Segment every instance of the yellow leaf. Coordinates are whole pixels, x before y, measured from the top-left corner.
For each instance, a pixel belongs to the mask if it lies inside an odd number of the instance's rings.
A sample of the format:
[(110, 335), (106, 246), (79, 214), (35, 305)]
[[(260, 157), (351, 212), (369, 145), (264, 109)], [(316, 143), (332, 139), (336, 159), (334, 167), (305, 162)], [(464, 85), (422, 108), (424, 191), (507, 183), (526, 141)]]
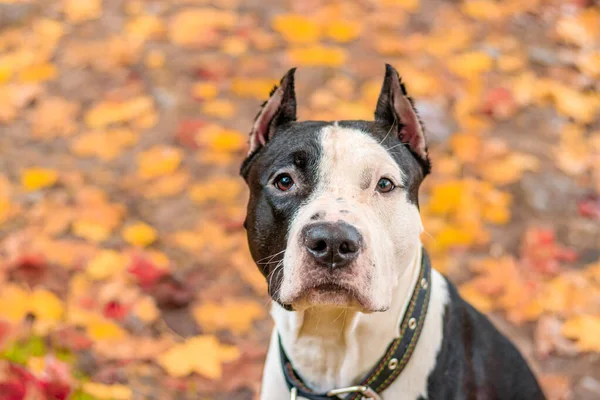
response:
[(28, 67), (20, 71), (18, 78), (21, 82), (28, 83), (34, 83), (47, 81), (55, 79), (59, 73), (55, 65), (46, 63), (47, 64), (36, 65)]
[(359, 37), (362, 31), (362, 24), (358, 21), (343, 20), (339, 21), (334, 21), (326, 25), (326, 29), (325, 33), (328, 37), (337, 42), (342, 43), (346, 43), (351, 41)]
[(124, 338), (126, 335), (125, 331), (119, 326), (113, 322), (102, 318), (97, 317), (89, 321), (87, 325), (87, 331), (90, 338), (95, 341), (105, 341), (116, 340)]
[(55, 184), (58, 178), (58, 174), (55, 170), (42, 168), (29, 168), (24, 170), (21, 176), (21, 183), (27, 191), (33, 191), (52, 186)]
[(257, 319), (264, 318), (266, 314), (262, 305), (256, 302), (248, 300), (244, 301), (237, 300), (223, 303), (225, 304), (204, 303), (194, 308), (193, 314), (198, 324), (204, 329), (210, 332), (214, 332), (226, 329), (237, 335), (245, 333), (251, 329), (253, 321)]
[(94, 131), (85, 133), (79, 136), (72, 141), (70, 147), (72, 152), (76, 155), (82, 157), (97, 157), (103, 160), (109, 161), (114, 159), (120, 155), (123, 150), (132, 146), (138, 142), (138, 136), (133, 130), (121, 128), (105, 131)]
[[(184, 377), (194, 372), (209, 379), (220, 379), (222, 375), (222, 363), (235, 360), (240, 354), (238, 349), (234, 347), (221, 345), (215, 336), (209, 335), (203, 335), (188, 339), (183, 343), (175, 346), (158, 357), (158, 363), (166, 370), (168, 374), (174, 377)], [(203, 356), (198, 357), (199, 353)]]
[(207, 134), (201, 136), (198, 141), (201, 146), (207, 146), (209, 150), (212, 150), (218, 152), (235, 152), (239, 151), (245, 147), (247, 140), (246, 136), (237, 131), (231, 130), (220, 130), (213, 135)]
[(326, 47), (318, 44), (311, 46), (291, 49), (288, 51), (288, 55), (292, 64), (304, 66), (321, 66), (338, 67), (344, 64), (347, 58), (347, 52), (343, 48), (335, 47)]
[(108, 385), (99, 383), (89, 382), (85, 382), (82, 386), (82, 391), (87, 394), (97, 399), (102, 400), (129, 400), (133, 398), (133, 393), (131, 389), (124, 385), (116, 384), (112, 385)]
[(259, 79), (261, 78), (249, 79), (236, 78), (232, 80), (231, 87), (231, 91), (238, 96), (243, 97), (250, 97), (262, 100), (266, 99), (273, 88), (279, 81), (272, 79)]
[(30, 306), (30, 312), (40, 319), (44, 321), (57, 322), (62, 319), (64, 312), (63, 302), (54, 294), (44, 289), (36, 288), (32, 293), (29, 300)]
[(202, 112), (207, 115), (219, 118), (226, 119), (234, 116), (236, 109), (233, 103), (227, 100), (219, 99), (214, 99), (203, 104), (202, 108)]
[(86, 270), (87, 275), (96, 280), (102, 280), (118, 274), (125, 270), (128, 262), (128, 258), (113, 250), (102, 250), (99, 254), (89, 261)]
[(600, 332), (600, 315), (582, 315), (571, 318), (564, 323), (561, 330), (564, 336), (571, 339), (576, 340), (576, 345), (581, 351), (600, 352), (600, 335), (597, 333)]
[(72, 225), (73, 234), (77, 236), (97, 243), (106, 240), (111, 235), (111, 230), (102, 224), (89, 221), (75, 221)]
[(123, 229), (122, 234), (125, 241), (132, 245), (136, 246), (145, 247), (153, 243), (157, 238), (157, 233), (155, 229), (149, 225), (141, 222), (127, 226)]
[(141, 178), (146, 179), (172, 174), (179, 166), (183, 156), (182, 151), (174, 147), (162, 145), (157, 145), (138, 155), (138, 174)]
[(102, 14), (102, 0), (64, 0), (64, 11), (67, 18), (70, 22), (78, 23), (99, 18)]
[(2, 296), (0, 296), (0, 317), (11, 322), (20, 322), (25, 317), (29, 310), (28, 299), (28, 293), (21, 288), (13, 284), (8, 284), (2, 288)]
[(133, 308), (133, 313), (142, 321), (146, 323), (151, 323), (158, 319), (160, 313), (153, 298), (148, 296), (145, 296), (136, 303)]
[(281, 34), (286, 41), (296, 44), (303, 44), (314, 43), (318, 41), (321, 34), (321, 30), (318, 24), (311, 18), (295, 14), (276, 15), (272, 22), (273, 29)]
[(448, 60), (448, 68), (457, 75), (465, 79), (471, 80), (477, 77), (481, 74), (488, 71), (492, 68), (492, 60), (489, 55), (483, 52), (474, 51), (472, 52), (468, 52), (456, 55), (452, 57)]
[(192, 85), (191, 92), (192, 96), (196, 99), (203, 99), (201, 100), (212, 99), (218, 95), (219, 91), (218, 87), (214, 83), (208, 82), (197, 82)]
[(126, 101), (105, 101), (99, 103), (87, 112), (84, 119), (86, 124), (92, 128), (101, 128), (111, 124), (127, 122), (131, 120), (148, 114), (153, 112), (153, 102), (150, 97), (142, 96), (138, 96)]

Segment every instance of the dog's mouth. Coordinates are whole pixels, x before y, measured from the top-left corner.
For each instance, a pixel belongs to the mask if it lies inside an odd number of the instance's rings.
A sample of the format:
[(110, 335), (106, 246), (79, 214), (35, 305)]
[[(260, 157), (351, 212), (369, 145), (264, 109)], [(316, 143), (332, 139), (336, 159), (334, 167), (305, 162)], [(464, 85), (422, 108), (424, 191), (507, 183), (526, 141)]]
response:
[(312, 285), (308, 285), (300, 291), (294, 298), (292, 302), (294, 308), (301, 308), (319, 306), (325, 306), (347, 308), (354, 308), (363, 310), (368, 308), (368, 302), (365, 296), (361, 295), (357, 290), (349, 285), (337, 282), (323, 282)]

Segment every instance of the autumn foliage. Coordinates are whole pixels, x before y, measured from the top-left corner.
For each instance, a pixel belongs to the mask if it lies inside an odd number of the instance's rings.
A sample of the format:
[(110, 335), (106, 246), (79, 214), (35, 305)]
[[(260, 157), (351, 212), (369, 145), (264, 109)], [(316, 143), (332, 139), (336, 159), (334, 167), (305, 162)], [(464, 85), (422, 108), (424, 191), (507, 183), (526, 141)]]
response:
[(426, 180), (419, 199), (425, 232), (422, 238), (436, 268), (453, 279), (464, 297), (493, 320), (525, 353), (552, 399), (600, 398), (600, 103), (600, 9), (596, 1), (510, 0), (421, 1), (417, 0), (245, 2), (237, 0), (0, 0), (0, 400), (198, 399), (251, 399), (257, 394), (270, 327), (265, 281), (248, 254), (243, 223), (247, 191), (236, 171), (246, 151), (246, 135), (259, 106), (285, 70), (298, 65), (299, 114), (302, 119), (371, 119), (386, 61), (398, 68), (428, 129), (433, 175)]

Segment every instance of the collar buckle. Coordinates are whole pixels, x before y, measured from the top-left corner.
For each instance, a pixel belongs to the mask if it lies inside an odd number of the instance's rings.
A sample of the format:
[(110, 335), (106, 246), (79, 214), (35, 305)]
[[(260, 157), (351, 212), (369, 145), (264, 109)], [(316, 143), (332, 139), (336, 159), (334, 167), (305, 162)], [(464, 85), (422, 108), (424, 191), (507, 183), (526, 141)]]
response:
[(355, 393), (361, 393), (363, 399), (382, 400), (378, 393), (368, 386), (359, 385), (357, 386), (352, 386), (344, 388), (336, 389), (327, 392), (327, 395), (332, 397), (337, 396), (344, 394)]

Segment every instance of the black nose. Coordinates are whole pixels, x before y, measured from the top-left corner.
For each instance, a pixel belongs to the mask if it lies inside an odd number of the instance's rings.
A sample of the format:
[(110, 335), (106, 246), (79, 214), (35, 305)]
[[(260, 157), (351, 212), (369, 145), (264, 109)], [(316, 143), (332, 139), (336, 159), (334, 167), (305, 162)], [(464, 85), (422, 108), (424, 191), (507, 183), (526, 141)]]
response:
[(360, 251), (362, 242), (362, 238), (357, 229), (347, 223), (341, 222), (332, 223), (328, 222), (321, 222), (309, 225), (304, 230), (304, 243), (308, 251), (319, 264), (332, 268), (338, 268), (347, 265), (357, 257)]

